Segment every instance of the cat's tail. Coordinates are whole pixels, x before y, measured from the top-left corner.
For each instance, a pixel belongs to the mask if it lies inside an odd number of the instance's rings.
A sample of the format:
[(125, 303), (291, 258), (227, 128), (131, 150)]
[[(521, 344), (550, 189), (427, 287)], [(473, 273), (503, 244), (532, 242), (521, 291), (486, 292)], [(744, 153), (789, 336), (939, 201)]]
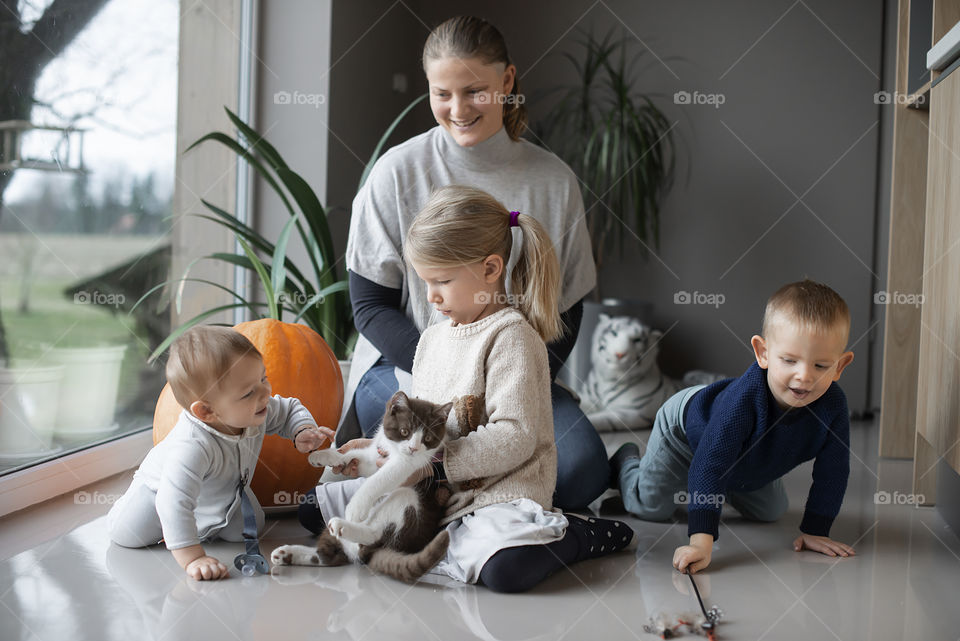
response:
[(375, 571), (407, 583), (413, 583), (432, 568), (445, 556), (449, 543), (449, 535), (445, 529), (439, 532), (424, 549), (416, 553), (408, 554), (384, 548), (377, 549), (367, 562), (368, 567)]

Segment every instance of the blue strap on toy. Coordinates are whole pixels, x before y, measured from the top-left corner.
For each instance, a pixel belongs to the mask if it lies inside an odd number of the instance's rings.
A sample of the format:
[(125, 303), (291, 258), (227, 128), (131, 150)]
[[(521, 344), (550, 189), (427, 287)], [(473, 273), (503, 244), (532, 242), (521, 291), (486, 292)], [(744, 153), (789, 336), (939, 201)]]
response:
[(256, 514), (252, 504), (245, 490), (246, 482), (246, 474), (239, 483), (239, 491), (241, 502), (241, 509), (243, 520), (243, 536), (246, 549), (246, 553), (237, 555), (234, 560), (235, 567), (245, 576), (253, 576), (257, 573), (269, 574), (269, 567), (267, 561), (260, 552), (257, 534)]

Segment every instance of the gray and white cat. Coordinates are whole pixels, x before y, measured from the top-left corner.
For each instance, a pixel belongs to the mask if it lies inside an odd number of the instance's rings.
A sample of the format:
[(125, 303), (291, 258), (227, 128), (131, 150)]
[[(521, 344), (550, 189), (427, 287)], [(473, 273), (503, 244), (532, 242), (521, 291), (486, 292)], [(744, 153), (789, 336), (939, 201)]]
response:
[[(453, 404), (438, 405), (397, 392), (388, 402), (382, 425), (369, 446), (342, 454), (332, 448), (311, 453), (308, 459), (313, 466), (337, 466), (358, 459), (358, 471), (366, 480), (348, 504), (343, 518), (331, 518), (314, 548), (298, 545), (281, 546), (274, 550), (270, 560), (276, 565), (342, 565), (352, 561), (367, 565), (373, 570), (408, 583), (415, 581), (445, 557), (450, 537), (439, 525), (449, 493), (443, 488), (438, 489), (430, 476), (411, 487), (402, 484), (415, 473), (429, 466), (434, 455), (444, 443), (448, 417)], [(378, 450), (388, 452), (384, 466), (377, 468)]]

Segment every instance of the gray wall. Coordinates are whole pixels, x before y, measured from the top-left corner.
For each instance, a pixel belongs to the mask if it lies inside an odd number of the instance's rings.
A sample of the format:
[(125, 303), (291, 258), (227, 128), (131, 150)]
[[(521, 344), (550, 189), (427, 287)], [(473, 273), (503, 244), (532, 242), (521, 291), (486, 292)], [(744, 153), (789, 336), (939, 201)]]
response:
[[(892, 88), (892, 41), (884, 45), (884, 5), (866, 0), (843, 2), (692, 2), (486, 2), (479, 6), (461, 1), (393, 3), (379, 0), (364, 2), (332, 2), (329, 121), (285, 134), (283, 147), (305, 151), (318, 162), (310, 171), (318, 175), (323, 158), (301, 142), (320, 146), (329, 125), (325, 190), (321, 174), (317, 179), (329, 205), (349, 206), (365, 161), (383, 130), (408, 101), (426, 89), (418, 57), (429, 28), (453, 14), (475, 12), (497, 24), (508, 40), (526, 96), (569, 80), (569, 69), (560, 52), (574, 49), (575, 24), (603, 32), (612, 27), (628, 29), (657, 55), (637, 78), (637, 88), (655, 98), (676, 126), (682, 145), (677, 184), (664, 204), (660, 251), (646, 262), (631, 252), (618, 264), (608, 264), (601, 274), (603, 295), (647, 299), (653, 303), (655, 325), (670, 330), (662, 342), (662, 367), (674, 376), (694, 367), (738, 374), (753, 360), (747, 342), (758, 329), (764, 301), (781, 284), (807, 276), (829, 283), (849, 302), (853, 315), (851, 338), (858, 358), (842, 380), (853, 410), (861, 411), (879, 403), (879, 332), (866, 336), (873, 318), (883, 318), (872, 304), (873, 292), (885, 283), (890, 119), (872, 98), (880, 88)], [(288, 48), (287, 60), (308, 78), (320, 76), (326, 68), (302, 50), (321, 46), (314, 10), (290, 11), (288, 1), (283, 9), (288, 27), (276, 46)], [(725, 301), (721, 307), (673, 304), (676, 291), (723, 294)], [(428, 107), (422, 106), (391, 140), (392, 145), (432, 125)], [(673, 104), (675, 91), (723, 94), (723, 106)], [(346, 212), (332, 215), (337, 247), (345, 247)], [(391, 87), (394, 72), (408, 74), (408, 93), (397, 93)], [(534, 121), (549, 105), (527, 103)], [(873, 370), (873, 399), (868, 403), (868, 372)], [(887, 2), (886, 13), (895, 15), (897, 3)]]
[[(332, 139), (328, 134), (330, 83), (329, 69), (331, 64), (331, 0), (284, 0), (284, 2), (259, 2), (258, 45), (254, 60), (256, 90), (255, 94), (254, 119), (257, 131), (276, 147), (291, 168), (299, 173), (313, 189), (322, 203), (327, 202), (328, 149)], [(268, 186), (256, 183), (251, 216), (255, 225), (270, 239), (276, 239), (289, 218), (281, 201)], [(287, 253), (299, 265), (309, 265), (306, 250), (294, 230)]]
[[(330, 138), (328, 184), (329, 204), (336, 208), (330, 216), (336, 247), (345, 250), (349, 218), (349, 210), (364, 168), (384, 132), (401, 111), (427, 89), (420, 63), (421, 49), (430, 29), (418, 15), (417, 3), (407, 3), (414, 11), (400, 3), (384, 0), (367, 0), (356, 2), (342, 0), (333, 3), (333, 37), (331, 43), (332, 55), (335, 65), (331, 71)], [(383, 150), (425, 130), (434, 124), (429, 107), (422, 103), (398, 127)], [(407, 91), (394, 91), (393, 78), (396, 73), (406, 77)]]

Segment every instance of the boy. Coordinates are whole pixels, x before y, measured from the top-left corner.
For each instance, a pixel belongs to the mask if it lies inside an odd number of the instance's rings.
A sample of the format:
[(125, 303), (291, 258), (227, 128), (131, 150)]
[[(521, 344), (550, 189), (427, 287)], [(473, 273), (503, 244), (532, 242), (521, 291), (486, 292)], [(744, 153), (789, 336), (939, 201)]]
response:
[(258, 529), (263, 525), (263, 512), (248, 486), (265, 436), (274, 433), (291, 438), (299, 451), (306, 453), (320, 446), (325, 435), (332, 439), (335, 434), (326, 428), (318, 429), (308, 410), (297, 399), (272, 396), (260, 353), (246, 337), (230, 328), (199, 326), (185, 332), (172, 344), (165, 372), (176, 399), (184, 409), (170, 434), (149, 452), (135, 474), (130, 487), (109, 513), (110, 539), (123, 547), (145, 547), (162, 540), (182, 568), (195, 580), (217, 579), (228, 575), (227, 567), (217, 559), (206, 555), (200, 541), (218, 536), (227, 541), (243, 541), (243, 520), (239, 490), (242, 485), (256, 513)]
[(679, 391), (659, 409), (643, 458), (635, 444), (625, 444), (611, 458), (613, 476), (628, 511), (645, 520), (666, 520), (680, 503), (687, 503), (689, 544), (676, 549), (672, 564), (679, 570), (694, 573), (709, 566), (714, 539), (718, 538), (721, 506), (727, 500), (748, 520), (775, 521), (786, 512), (788, 502), (781, 477), (799, 464), (815, 458), (812, 484), (794, 550), (811, 549), (830, 556), (855, 554), (851, 547), (829, 539), (829, 530), (841, 506), (849, 472), (849, 417), (845, 395), (835, 382), (853, 359), (853, 352), (845, 351), (850, 327), (849, 311), (843, 299), (827, 286), (806, 280), (781, 287), (767, 302), (761, 335), (751, 337), (756, 361), (741, 377)]

